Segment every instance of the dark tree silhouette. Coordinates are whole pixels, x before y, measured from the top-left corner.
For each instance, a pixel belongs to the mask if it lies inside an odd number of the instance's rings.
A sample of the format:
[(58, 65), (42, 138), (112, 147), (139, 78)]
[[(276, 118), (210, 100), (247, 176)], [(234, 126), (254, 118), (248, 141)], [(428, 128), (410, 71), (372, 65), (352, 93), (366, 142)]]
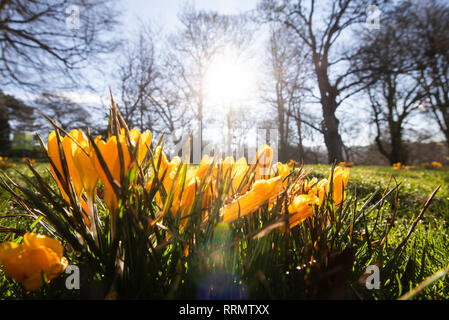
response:
[[(311, 79), (310, 58), (307, 51), (295, 41), (295, 37), (291, 30), (275, 23), (270, 26), (270, 35), (267, 46), (266, 63), (268, 67), (267, 81), (260, 89), (260, 93), (264, 102), (271, 108), (276, 111), (277, 119), (277, 125), (279, 129), (279, 160), (284, 162), (294, 157), (298, 159), (304, 158), (303, 134), (304, 112), (302, 105), (305, 99), (305, 95), (310, 91), (309, 80)], [(294, 144), (297, 146), (295, 154), (290, 154), (289, 149), (289, 144)], [(297, 143), (294, 143), (294, 137), (297, 138)]]
[(298, 40), (310, 49), (312, 61), (316, 78), (323, 117), (322, 130), (328, 153), (328, 162), (343, 161), (343, 142), (339, 130), (339, 121), (336, 116), (337, 109), (344, 100), (361, 90), (359, 80), (352, 81), (351, 72), (340, 63), (348, 57), (349, 52), (336, 52), (338, 41), (351, 26), (366, 21), (366, 9), (377, 2), (365, 0), (318, 1), (312, 0), (307, 1), (273, 0), (262, 0), (259, 5), (259, 9), (265, 21), (279, 21), (295, 32)]
[[(57, 122), (62, 129), (69, 131), (72, 129), (87, 129), (91, 121), (91, 113), (89, 113), (85, 106), (78, 104), (62, 94), (55, 93), (43, 92), (34, 102), (35, 108)], [(49, 122), (41, 116), (39, 119), (40, 126), (40, 130), (45, 130), (49, 132), (53, 128)]]
[(112, 32), (117, 24), (116, 17), (115, 1), (99, 0), (0, 0), (0, 84), (3, 88), (11, 86), (29, 89), (37, 91), (43, 88), (67, 87), (81, 79), (79, 70), (91, 63), (93, 59), (103, 53), (108, 53), (113, 51), (118, 39), (117, 35)]
[(403, 12), (405, 12), (404, 19), (405, 27), (414, 35), (415, 39), (408, 44), (408, 48), (420, 74), (421, 87), (426, 93), (427, 102), (425, 105), (427, 113), (431, 115), (438, 125), (439, 128), (445, 137), (447, 146), (449, 149), (449, 31), (449, 4), (439, 1), (430, 0), (417, 2), (407, 1), (402, 7)]

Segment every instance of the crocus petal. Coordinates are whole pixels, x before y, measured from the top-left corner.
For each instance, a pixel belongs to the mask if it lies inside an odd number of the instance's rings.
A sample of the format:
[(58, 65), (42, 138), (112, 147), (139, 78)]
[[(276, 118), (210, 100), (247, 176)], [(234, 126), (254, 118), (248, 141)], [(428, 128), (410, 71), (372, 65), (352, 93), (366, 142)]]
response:
[(43, 271), (48, 281), (56, 277), (67, 267), (68, 263), (67, 259), (63, 255), (63, 250), (62, 246), (57, 240), (41, 235), (30, 233), (26, 233), (22, 244), (20, 245), (9, 242), (0, 245), (0, 262), (3, 266), (4, 273), (8, 276), (18, 281), (22, 282), (27, 291), (32, 291), (36, 290), (42, 286), (43, 282), (41, 274)]
[(270, 174), (272, 164), (274, 155), (273, 149), (269, 146), (265, 144), (266, 145), (263, 145), (259, 148), (253, 161), (253, 163), (257, 163), (257, 165), (255, 171), (255, 179), (257, 180), (261, 179)]
[[(65, 136), (62, 140), (62, 146), (64, 151), (64, 155), (67, 163), (68, 171), (70, 177), (74, 186), (77, 197), (81, 197), (80, 196), (82, 189), (82, 185), (80, 176), (76, 167), (73, 160), (73, 153), (76, 147), (77, 147), (74, 141), (70, 137)], [(75, 140), (78, 135), (78, 131), (73, 129), (70, 134)]]
[(267, 180), (259, 180), (255, 182), (250, 191), (240, 197), (236, 200), (220, 210), (220, 214), (223, 218), (224, 223), (232, 222), (242, 216), (244, 216), (255, 210), (271, 198), (277, 195), (283, 189), (282, 182), (282, 177), (278, 176)]
[(294, 198), (292, 202), (288, 205), (288, 210), (291, 215), (289, 219), (289, 224), (291, 228), (302, 222), (313, 215), (313, 205), (319, 205), (319, 198), (312, 194), (300, 194)]
[(97, 169), (95, 165), (95, 161), (94, 150), (88, 144), (87, 140), (82, 140), (84, 141), (80, 141), (80, 147), (77, 146), (73, 152), (73, 160), (76, 167), (79, 173), (81, 179), (82, 185), (84, 189), (89, 196), (92, 196), (93, 194), (99, 178), (99, 174)]

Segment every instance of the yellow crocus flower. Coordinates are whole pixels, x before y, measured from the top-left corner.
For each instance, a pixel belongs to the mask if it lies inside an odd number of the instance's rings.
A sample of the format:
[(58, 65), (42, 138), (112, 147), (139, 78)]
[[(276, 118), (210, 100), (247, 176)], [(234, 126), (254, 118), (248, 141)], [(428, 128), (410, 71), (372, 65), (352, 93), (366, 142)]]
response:
[[(124, 174), (130, 169), (131, 161), (131, 157), (130, 153), (134, 147), (136, 147), (139, 142), (139, 150), (137, 156), (137, 161), (140, 165), (147, 153), (148, 147), (151, 143), (151, 134), (149, 130), (146, 130), (142, 135), (136, 128), (129, 131), (131, 146), (128, 146), (128, 142), (124, 130), (122, 129), (121, 134), (118, 136), (119, 140), (117, 143), (117, 136), (112, 136), (106, 141), (101, 140), (101, 137), (96, 137), (95, 142), (101, 154), (112, 177), (119, 185), (122, 183), (120, 175), (121, 171), (119, 153), (118, 148), (118, 144), (120, 144), (123, 156)], [(112, 186), (107, 178), (106, 174), (97, 157), (95, 160), (95, 165), (99, 174), (100, 178), (103, 182), (105, 187), (105, 201), (110, 210), (113, 211), (117, 208), (117, 203), (118, 201)]]
[(279, 176), (286, 177), (289, 173), (290, 175), (290, 166), (289, 168), (288, 164), (284, 164), (280, 162), (279, 161), (276, 165), (277, 173)]
[(402, 165), (399, 161), (398, 163), (394, 163), (393, 165), (393, 169), (396, 170), (400, 170)]
[(79, 145), (72, 149), (73, 162), (78, 171), (82, 185), (87, 197), (87, 202), (82, 198), (82, 207), (83, 213), (89, 217), (89, 222), (85, 224), (90, 228), (96, 240), (96, 225), (90, 222), (94, 220), (94, 203), (96, 187), (99, 178), (99, 174), (95, 164), (95, 151), (88, 141), (84, 134), (80, 131), (77, 141)]
[[(341, 167), (335, 167), (333, 175), (333, 192), (332, 196), (336, 206), (340, 206), (343, 201), (344, 201), (345, 191), (344, 191), (347, 185), (349, 178), (349, 168)], [(322, 200), (323, 201), (325, 196), (329, 196), (328, 192), (329, 194), (330, 176), (329, 179), (323, 179), (317, 182), (315, 186), (308, 193), (312, 192), (318, 195), (321, 204)]]
[[(73, 165), (77, 162), (74, 158), (74, 153), (78, 148), (74, 142), (68, 137), (61, 138), (61, 143), (67, 163), (70, 178), (75, 188), (78, 199), (81, 199), (81, 204), (84, 220), (87, 226), (90, 227), (90, 222), (88, 216), (87, 203), (80, 197), (83, 185), (84, 179), (81, 178), (79, 169)], [(61, 175), (64, 182), (66, 181), (62, 167), (57, 140), (56, 132), (52, 131), (48, 137), (47, 150), (49, 156), (56, 168), (56, 169)], [(51, 172), (59, 188), (63, 198), (66, 202), (70, 203), (69, 197), (62, 187), (62, 184), (57, 175), (55, 169), (51, 166)], [(81, 130), (73, 130), (70, 134), (77, 142), (82, 143), (83, 134)]]
[(431, 164), (431, 165), (435, 167), (440, 168), (443, 166), (442, 163), (436, 161), (432, 161)]
[(226, 223), (232, 222), (242, 216), (244, 216), (255, 210), (263, 204), (281, 192), (283, 188), (281, 175), (267, 180), (259, 180), (254, 183), (250, 191), (241, 196), (231, 203), (220, 209), (220, 214), (223, 218), (223, 222)]
[(342, 167), (338, 167), (334, 169), (333, 178), (333, 198), (336, 205), (339, 206), (344, 200), (345, 195), (345, 191), (344, 191), (347, 185), (349, 178), (349, 169), (347, 168)]
[(294, 168), (294, 167), (299, 165), (299, 162), (295, 161), (296, 160), (291, 159), (288, 163), (287, 165), (292, 168)]
[[(50, 166), (51, 172), (58, 185), (62, 195), (65, 200), (69, 203), (69, 198), (62, 186), (62, 184), (65, 180), (62, 164), (60, 157), (60, 154), (58, 145), (56, 132), (54, 130), (48, 135), (47, 146), (47, 153), (53, 163), (54, 167)], [(60, 181), (56, 173), (56, 169), (62, 177), (63, 181)]]
[(304, 189), (304, 191), (310, 194), (315, 194), (319, 199), (320, 203), (324, 202), (324, 198), (328, 191), (329, 182), (328, 179), (322, 179), (318, 181), (317, 178), (313, 178), (313, 179), (308, 182), (310, 183), (305, 184)]
[(22, 283), (27, 291), (33, 291), (38, 289), (43, 285), (42, 272), (44, 273), (48, 281), (52, 280), (65, 270), (68, 264), (67, 260), (63, 255), (63, 248), (58, 240), (41, 235), (32, 233), (25, 233), (22, 245), (12, 242), (5, 242), (0, 245), (0, 262), (3, 266), (3, 270), (6, 275)]
[(289, 225), (291, 229), (313, 215), (313, 205), (319, 205), (320, 203), (319, 198), (315, 194), (311, 193), (309, 194), (301, 194), (294, 197), (293, 201), (289, 204), (288, 209), (289, 214), (292, 214), (289, 218)]
[[(238, 161), (235, 162), (232, 173), (232, 187), (235, 193), (236, 191), (237, 193), (239, 186), (240, 186), (248, 171), (249, 166), (248, 165), (245, 157), (241, 157)], [(242, 192), (246, 192), (248, 188), (248, 183), (250, 179), (248, 179), (248, 181), (245, 186), (244, 185), (241, 191)]]
[(199, 179), (203, 179), (208, 171), (209, 167), (213, 164), (214, 159), (208, 156), (209, 155), (204, 155), (200, 163), (200, 165), (198, 169), (195, 174)]
[(257, 180), (265, 178), (271, 174), (273, 158), (274, 154), (273, 149), (269, 146), (265, 144), (261, 146), (258, 150), (254, 159), (253, 162), (255, 165), (257, 161), (257, 163), (255, 171), (255, 180)]
[[(99, 150), (108, 170), (111, 174), (113, 180), (120, 186), (124, 182), (120, 180), (122, 172), (125, 176), (132, 166), (131, 159), (131, 154), (137, 146), (139, 142), (139, 148), (136, 157), (138, 164), (141, 164), (147, 153), (148, 147), (151, 143), (151, 134), (149, 130), (145, 131), (142, 135), (136, 128), (129, 131), (129, 142), (126, 136), (124, 128), (122, 129), (117, 142), (117, 136), (111, 136), (105, 141), (101, 139), (101, 136), (95, 138), (95, 143)], [(104, 185), (104, 200), (111, 214), (111, 236), (114, 237), (115, 231), (115, 218), (118, 205), (118, 199), (113, 187), (108, 179), (105, 171), (98, 158), (99, 157), (95, 157), (95, 166)], [(123, 156), (123, 173), (121, 166), (119, 152), (119, 145)]]
[[(75, 190), (75, 194), (78, 199), (80, 199), (83, 187), (82, 180), (78, 169), (75, 165), (74, 158), (74, 151), (78, 148), (74, 140), (78, 142), (82, 142), (84, 138), (83, 132), (80, 130), (73, 130), (69, 133), (70, 137), (66, 136), (60, 140), (64, 156), (66, 160), (68, 172), (68, 177), (65, 176), (60, 155), (57, 139), (55, 131), (51, 132), (48, 138), (47, 147), (47, 152), (55, 167), (51, 166), (51, 172), (57, 183), (64, 199), (69, 202), (69, 198), (62, 186), (62, 183), (66, 183), (71, 180)], [(61, 176), (62, 181), (60, 181), (56, 173), (55, 168)]]
[(64, 155), (66, 159), (67, 165), (69, 171), (69, 175), (71, 179), (74, 186), (77, 197), (80, 198), (83, 186), (81, 177), (79, 172), (75, 164), (73, 157), (75, 150), (78, 148), (76, 144), (71, 138), (75, 139), (78, 143), (83, 140), (83, 132), (80, 130), (72, 130), (69, 134), (72, 138), (66, 135), (62, 140), (62, 146), (64, 151)]
[(85, 139), (79, 142), (80, 147), (77, 146), (73, 151), (73, 161), (79, 173), (81, 180), (82, 186), (85, 192), (90, 196), (94, 194), (97, 183), (99, 178), (99, 174), (97, 169), (95, 165), (95, 154), (93, 149), (88, 142), (87, 139)]

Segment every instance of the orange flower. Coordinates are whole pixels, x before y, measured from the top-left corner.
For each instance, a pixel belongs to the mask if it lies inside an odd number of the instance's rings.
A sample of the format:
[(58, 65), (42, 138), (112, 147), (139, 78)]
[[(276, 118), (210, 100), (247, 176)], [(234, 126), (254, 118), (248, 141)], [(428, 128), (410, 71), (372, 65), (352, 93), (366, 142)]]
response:
[(334, 169), (333, 178), (333, 198), (336, 205), (339, 206), (344, 200), (345, 195), (345, 191), (344, 191), (347, 185), (349, 178), (349, 168), (338, 167)]
[[(141, 164), (146, 155), (151, 142), (151, 134), (148, 130), (141, 134), (137, 129), (129, 130), (129, 141), (124, 129), (122, 129), (117, 142), (117, 136), (111, 136), (105, 141), (101, 140), (101, 136), (96, 137), (94, 142), (98, 148), (107, 168), (111, 175), (114, 182), (121, 186), (122, 182), (122, 172), (125, 177), (129, 171), (136, 162), (131, 163), (131, 153), (136, 151), (137, 147), (136, 159), (138, 164)], [(115, 226), (116, 212), (118, 205), (118, 198), (113, 186), (107, 177), (106, 170), (101, 164), (98, 157), (95, 155), (95, 166), (100, 178), (103, 182), (105, 190), (104, 193), (104, 200), (111, 214), (111, 237), (114, 238), (115, 232)], [(120, 160), (119, 147), (123, 158), (123, 168)]]
[[(60, 139), (63, 153), (66, 160), (68, 172), (68, 178), (64, 173), (58, 144), (55, 130), (49, 134), (47, 146), (48, 154), (55, 167), (51, 166), (51, 172), (57, 183), (63, 197), (69, 204), (71, 200), (63, 188), (62, 183), (66, 184), (70, 180), (74, 186), (76, 198), (80, 201), (86, 225), (90, 227), (90, 222), (87, 213), (87, 204), (81, 196), (83, 190), (87, 193), (88, 199), (92, 200), (98, 179), (98, 174), (95, 168), (93, 158), (94, 160), (93, 152), (89, 147), (87, 139), (81, 130), (72, 130), (68, 135)], [(62, 182), (57, 176), (56, 169), (61, 176)]]
[(52, 131), (49, 136), (47, 146), (49, 156), (54, 164), (55, 168), (51, 167), (52, 173), (59, 186), (64, 197), (68, 200), (68, 198), (63, 189), (61, 183), (58, 178), (55, 169), (59, 172), (63, 181), (61, 182), (66, 182), (67, 177), (71, 180), (76, 194), (79, 198), (83, 188), (83, 181), (85, 177), (80, 175), (79, 168), (75, 164), (74, 156), (78, 148), (77, 143), (83, 145), (87, 145), (87, 140), (82, 131), (80, 130), (72, 130), (69, 134), (60, 140), (64, 157), (66, 160), (68, 171), (68, 177), (65, 176), (60, 155), (58, 144), (55, 131)]
[(289, 223), (290, 229), (294, 227), (313, 215), (313, 205), (319, 205), (320, 203), (319, 198), (315, 194), (311, 193), (312, 194), (301, 194), (295, 197), (288, 207), (288, 210), (291, 215), (289, 219)]
[[(147, 154), (148, 148), (151, 143), (151, 134), (148, 130), (141, 134), (137, 129), (130, 130), (129, 133), (131, 146), (128, 147), (128, 142), (123, 128), (119, 137), (118, 135), (119, 140), (117, 143), (117, 136), (110, 136), (107, 141), (103, 141), (100, 136), (95, 139), (95, 142), (101, 154), (112, 177), (120, 186), (122, 182), (120, 177), (121, 173), (119, 152), (118, 149), (120, 144), (123, 156), (124, 174), (126, 174), (131, 167), (131, 156), (132, 148), (138, 147), (137, 162), (140, 164)], [(117, 208), (118, 200), (113, 188), (108, 179), (105, 171), (96, 156), (95, 165), (100, 177), (104, 184), (105, 188), (105, 201), (109, 209), (113, 212)]]
[(200, 163), (200, 165), (196, 173), (196, 175), (199, 179), (203, 179), (206, 175), (208, 171), (210, 166), (213, 164), (213, 158), (209, 157), (208, 155), (204, 155)]
[(341, 166), (346, 167), (352, 167), (354, 166), (354, 162), (341, 162), (337, 165)]
[[(349, 178), (349, 169), (342, 167), (335, 167), (333, 175), (333, 193), (332, 195), (335, 205), (338, 206), (344, 201), (345, 193), (345, 189), (347, 185)], [(328, 192), (329, 194), (330, 176), (329, 179), (323, 179), (317, 182), (316, 179), (312, 179), (309, 183), (305, 185), (305, 190), (311, 193), (318, 195), (321, 204), (325, 196), (329, 196)], [(313, 187), (311, 186), (316, 183)]]
[(328, 191), (328, 187), (329, 183), (328, 179), (322, 179), (318, 181), (317, 178), (314, 178), (308, 182), (304, 187), (304, 190), (310, 194), (314, 194), (318, 196), (321, 204), (324, 200), (324, 198)]
[[(60, 154), (58, 145), (56, 132), (54, 130), (48, 135), (47, 146), (47, 152), (49, 156), (53, 163), (50, 167), (51, 172), (58, 185), (62, 195), (65, 200), (69, 203), (69, 198), (62, 186), (62, 182), (64, 182), (64, 176), (61, 159), (60, 158)], [(61, 182), (56, 173), (57, 172), (60, 174), (63, 180)]]
[(56, 240), (42, 235), (31, 233), (25, 233), (23, 243), (19, 245), (13, 242), (5, 242), (0, 245), (0, 262), (3, 266), (4, 273), (8, 276), (22, 283), (27, 291), (33, 291), (38, 289), (43, 285), (42, 272), (44, 273), (48, 281), (52, 280), (65, 270), (68, 264), (67, 260), (63, 255), (63, 246)]
[(243, 180), (248, 173), (248, 169), (249, 167), (248, 165), (245, 157), (242, 157), (234, 164), (232, 172), (232, 188), (234, 192), (237, 192), (239, 187), (241, 186), (241, 192), (246, 192), (248, 189), (248, 183), (242, 186), (241, 185)]
[(255, 210), (263, 204), (281, 192), (283, 188), (281, 175), (267, 180), (259, 180), (254, 183), (250, 191), (236, 199), (236, 200), (220, 209), (220, 214), (223, 218), (223, 222), (226, 223), (232, 222), (242, 216), (244, 216)]
[(80, 147), (76, 146), (72, 151), (73, 161), (79, 173), (81, 180), (82, 187), (89, 197), (94, 195), (96, 186), (99, 178), (99, 174), (95, 166), (95, 155), (93, 147), (88, 143), (87, 139), (83, 139), (79, 141)]
[(296, 161), (292, 159), (288, 162), (288, 166), (294, 168), (294, 167), (299, 165), (299, 162)]
[[(180, 195), (182, 184), (182, 172), (180, 172), (176, 178), (178, 168), (181, 170), (186, 170), (185, 164), (180, 167), (181, 163), (181, 159), (178, 157), (174, 157), (169, 163), (161, 147), (158, 147), (155, 152), (155, 166), (159, 164), (158, 179), (162, 184), (167, 195), (171, 190), (173, 185), (173, 196), (170, 211), (174, 216), (180, 209), (181, 217), (185, 216), (190, 210), (192, 208), (195, 197), (196, 185), (200, 183), (199, 178), (194, 174), (198, 171), (190, 171), (187, 173), (182, 195)], [(159, 190), (155, 195), (157, 202), (160, 207), (164, 206)], [(147, 184), (147, 189), (150, 188), (155, 178), (152, 178)], [(183, 221), (182, 225), (186, 223)]]
[(258, 180), (270, 175), (271, 174), (273, 158), (274, 154), (273, 149), (269, 146), (265, 144), (261, 146), (258, 150), (254, 159), (253, 162), (255, 164), (257, 163), (255, 171), (255, 179)]
[(431, 164), (433, 167), (441, 168), (443, 166), (440, 162), (434, 161), (432, 161)]
[[(22, 157), (21, 161), (24, 163), (28, 163), (33, 164), (35, 163), (35, 160), (33, 159), (31, 159), (27, 157)], [(0, 159), (1, 161), (1, 157)]]
[[(69, 133), (70, 137), (66, 136), (60, 140), (63, 154), (67, 164), (68, 176), (64, 174), (56, 132), (54, 130), (48, 135), (47, 152), (54, 165), (50, 168), (53, 176), (57, 183), (64, 199), (68, 202), (70, 202), (69, 197), (61, 184), (67, 184), (70, 180), (74, 187), (75, 195), (80, 198), (82, 190), (82, 181), (79, 173), (74, 164), (73, 157), (73, 152), (77, 147), (73, 139), (77, 141), (77, 142), (82, 140), (84, 136), (81, 130), (73, 130)], [(56, 172), (60, 174), (62, 181), (60, 181)]]
[[(115, 136), (111, 136), (105, 143), (100, 137), (95, 138), (95, 142), (105, 162), (108, 169), (112, 176), (112, 178), (118, 182), (120, 181), (120, 171), (114, 170), (115, 168), (120, 169), (116, 166), (117, 158), (117, 141)], [(115, 211), (118, 201), (115, 195), (113, 188), (108, 179), (106, 173), (100, 163), (97, 156), (95, 159), (95, 165), (100, 177), (103, 182), (105, 190), (104, 195), (104, 199), (106, 204), (110, 211)]]

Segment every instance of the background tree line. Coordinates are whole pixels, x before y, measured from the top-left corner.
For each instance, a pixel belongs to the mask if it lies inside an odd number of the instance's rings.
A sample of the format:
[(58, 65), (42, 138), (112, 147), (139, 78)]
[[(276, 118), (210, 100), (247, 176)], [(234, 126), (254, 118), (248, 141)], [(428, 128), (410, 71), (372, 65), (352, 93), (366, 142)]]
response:
[[(446, 161), (449, 142), (449, 5), (443, 1), (384, 1), (350, 0), (321, 1), (261, 0), (254, 10), (240, 15), (227, 15), (197, 9), (188, 3), (180, 10), (178, 28), (168, 33), (163, 27), (147, 22), (141, 23), (139, 30), (126, 38), (118, 36), (121, 3), (110, 1), (40, 1), (0, 0), (0, 43), (2, 50), (0, 61), (0, 86), (1, 153), (8, 153), (11, 133), (15, 131), (48, 131), (38, 112), (43, 112), (56, 119), (65, 129), (90, 127), (92, 133), (101, 134), (94, 123), (106, 118), (106, 113), (96, 106), (86, 105), (64, 94), (64, 90), (93, 89), (83, 71), (98, 68), (107, 58), (114, 63), (103, 66), (110, 74), (110, 86), (124, 117), (132, 127), (152, 130), (155, 136), (168, 135), (176, 145), (187, 132), (198, 131), (204, 141), (210, 140), (210, 128), (224, 126), (207, 99), (207, 73), (216, 57), (225, 54), (230, 46), (244, 59), (257, 60), (254, 99), (250, 102), (256, 108), (250, 108), (242, 102), (232, 108), (232, 134), (235, 141), (251, 128), (278, 128), (279, 161), (291, 159), (313, 162), (353, 161), (369, 164), (415, 163), (426, 160)], [(76, 3), (80, 8), (81, 30), (71, 30), (65, 27), (67, 5)], [(367, 27), (368, 8), (375, 4), (381, 13), (378, 29)], [(357, 146), (353, 142), (367, 126), (372, 129), (364, 146)], [(9, 92), (32, 92), (32, 99), (22, 101)], [(445, 149), (436, 142), (445, 143)]]

